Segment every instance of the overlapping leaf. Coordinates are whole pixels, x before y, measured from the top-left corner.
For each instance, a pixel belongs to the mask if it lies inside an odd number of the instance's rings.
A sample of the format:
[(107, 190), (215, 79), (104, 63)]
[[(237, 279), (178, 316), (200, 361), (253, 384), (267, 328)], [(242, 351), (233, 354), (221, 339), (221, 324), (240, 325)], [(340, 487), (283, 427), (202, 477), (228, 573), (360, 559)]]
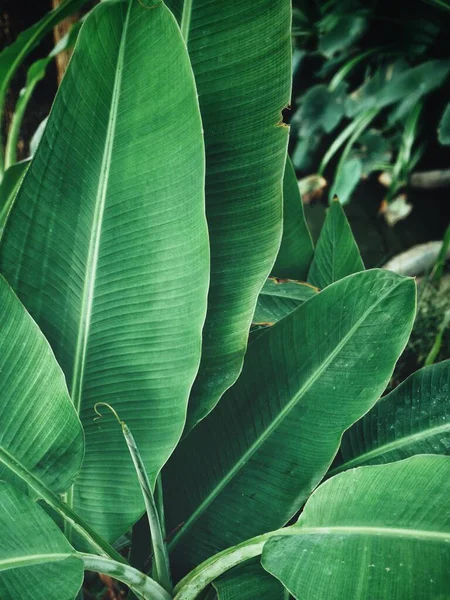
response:
[(336, 197), (330, 205), (315, 251), (314, 258), (308, 274), (308, 282), (320, 288), (324, 287), (348, 275), (364, 270), (364, 265), (361, 258), (358, 247), (355, 241), (345, 214), (339, 201)]
[(303, 204), (295, 172), (291, 160), (287, 157), (283, 181), (283, 234), (279, 251), (271, 274), (280, 278), (287, 278), (299, 280), (305, 280), (312, 260), (314, 251), (310, 232), (305, 219)]
[(41, 508), (9, 484), (0, 481), (0, 597), (4, 600), (17, 600), (27, 598), (32, 594), (34, 600), (72, 600), (80, 589), (83, 579), (83, 562), (74, 556), (74, 550), (57, 526)]
[(84, 425), (87, 446), (82, 471), (67, 501), (110, 541), (116, 538), (143, 513), (143, 503), (135, 473), (119, 428), (112, 417), (107, 416), (95, 423), (94, 403), (109, 401), (133, 430), (150, 476), (154, 478), (176, 445), (184, 425), (188, 394), (199, 365), (202, 325), (205, 317), (209, 262), (204, 202), (204, 150), (198, 101), (188, 56), (175, 20), (162, 2), (150, 8), (138, 2), (113, 1), (100, 4), (83, 24), (72, 60), (58, 93), (44, 133), (10, 215), (0, 251), (0, 267), (49, 340), (68, 381), (71, 397)]
[(228, 0), (183, 2), (179, 0), (169, 0), (167, 4), (182, 22), (197, 84), (206, 145), (206, 205), (211, 247), (211, 280), (200, 370), (190, 398), (187, 431), (210, 412), (226, 389), (234, 383), (241, 369), (252, 318), (259, 292), (273, 265), (280, 242), (282, 221), (282, 182), (285, 165), (288, 129), (282, 122), (281, 110), (290, 103), (291, 40), (290, 35), (291, 8), (289, 0), (243, 0), (236, 4)]
[(418, 370), (391, 392), (382, 398), (366, 415), (344, 434), (338, 458), (330, 474), (366, 464), (373, 464), (396, 461), (418, 454), (450, 454), (450, 360)]
[(396, 361), (408, 339), (415, 311), (415, 285), (413, 281), (383, 270), (372, 270), (350, 276), (326, 288), (256, 338), (249, 347), (241, 376), (210, 415), (185, 438), (168, 464), (165, 476), (168, 530), (177, 530), (170, 545), (174, 564), (183, 573), (218, 551), (286, 523), (299, 508), (326, 472), (339, 446), (342, 433), (374, 404), (387, 384)]
[(273, 278), (269, 278), (264, 285), (259, 295), (258, 300), (253, 319), (253, 324), (273, 324), (291, 312), (301, 304), (316, 294), (318, 289), (311, 285), (303, 282), (288, 280), (280, 280)]
[(450, 457), (436, 456), (418, 456), (388, 465), (355, 469), (333, 478), (318, 488), (308, 502), (296, 526), (297, 535), (269, 540), (265, 545), (262, 560), (263, 566), (282, 581), (298, 600), (327, 600), (387, 598), (391, 600), (417, 600), (447, 598), (449, 590), (448, 565), (450, 558)]

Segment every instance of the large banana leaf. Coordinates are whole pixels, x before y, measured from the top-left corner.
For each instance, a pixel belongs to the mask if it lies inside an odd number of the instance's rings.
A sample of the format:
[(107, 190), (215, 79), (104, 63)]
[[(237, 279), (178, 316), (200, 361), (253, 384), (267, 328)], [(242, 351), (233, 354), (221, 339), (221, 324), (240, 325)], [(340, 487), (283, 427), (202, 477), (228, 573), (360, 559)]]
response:
[(324, 288), (328, 285), (348, 275), (364, 270), (364, 266), (358, 248), (341, 204), (336, 197), (329, 207), (325, 221), (317, 243), (313, 259), (308, 276), (308, 282), (320, 288)]
[(206, 205), (211, 247), (211, 280), (200, 370), (190, 398), (187, 431), (210, 412), (226, 389), (234, 383), (241, 369), (252, 318), (259, 292), (273, 265), (280, 241), (282, 222), (282, 182), (285, 165), (288, 128), (281, 122), (281, 111), (290, 102), (291, 54), (290, 26), (291, 9), (289, 0), (242, 0), (238, 3), (227, 0), (196, 0), (184, 2), (185, 11), (181, 18), (183, 0), (169, 0), (167, 4), (182, 21), (198, 89), (206, 145)]
[(265, 544), (262, 560), (263, 566), (282, 581), (295, 597), (301, 600), (342, 600), (348, 598), (359, 600), (387, 599), (392, 600), (449, 599), (450, 523), (450, 457), (436, 456), (418, 456), (397, 463), (356, 469), (333, 478), (318, 488), (308, 502), (296, 526), (299, 535), (271, 539)]
[(264, 570), (260, 564), (258, 559), (244, 563), (242, 566), (236, 567), (218, 579), (213, 584), (217, 591), (219, 600), (286, 600), (285, 589), (283, 585), (274, 577)]
[(0, 365), (1, 383), (0, 406), (0, 478), (25, 488), (35, 479), (54, 493), (62, 493), (70, 487), (81, 465), (84, 449), (83, 433), (80, 422), (71, 403), (64, 377), (46, 340), (4, 279), (0, 276)]
[(381, 270), (373, 270), (350, 276), (328, 287), (257, 337), (249, 347), (241, 376), (210, 415), (181, 442), (167, 466), (165, 497), (169, 532), (178, 529), (170, 545), (174, 562), (182, 573), (218, 551), (286, 523), (299, 508), (325, 474), (339, 446), (342, 433), (374, 404), (387, 384), (396, 362), (408, 339), (415, 312), (415, 281)]
[(275, 277), (306, 280), (314, 252), (311, 235), (305, 219), (303, 204), (296, 175), (290, 157), (287, 158), (283, 182), (283, 235), (279, 251), (272, 272)]
[(91, 13), (82, 28), (72, 60), (56, 98), (44, 135), (18, 194), (6, 228), (0, 250), (0, 268), (45, 333), (66, 376), (73, 402), (83, 421), (86, 437), (86, 454), (83, 468), (67, 501), (107, 538), (113, 541), (143, 513), (143, 502), (134, 469), (119, 427), (111, 415), (95, 423), (94, 404), (99, 401), (110, 402), (133, 431), (152, 480), (173, 450), (183, 430), (188, 395), (199, 364), (202, 325), (205, 317), (209, 262), (204, 204), (204, 152), (199, 109), (191, 67), (177, 24), (163, 2), (150, 9), (135, 1), (104, 2)]
[(417, 454), (450, 454), (450, 405), (449, 401), (450, 383), (450, 360), (419, 370), (383, 398), (359, 421), (344, 434), (338, 458), (330, 474), (358, 466), (396, 461)]
[(31, 597), (35, 600), (72, 600), (80, 589), (83, 579), (83, 561), (73, 555), (73, 549), (57, 526), (39, 506), (10, 485), (0, 481), (0, 597), (4, 600), (20, 600)]
[[(44, 37), (48, 34), (57, 23), (86, 4), (88, 0), (65, 0), (56, 8), (50, 12), (38, 22), (28, 29), (22, 32), (14, 43), (0, 51), (0, 123), (2, 122), (5, 99), (9, 84), (20, 65), (36, 45), (40, 43)], [(3, 153), (1, 129), (0, 132), (0, 180), (3, 174)]]

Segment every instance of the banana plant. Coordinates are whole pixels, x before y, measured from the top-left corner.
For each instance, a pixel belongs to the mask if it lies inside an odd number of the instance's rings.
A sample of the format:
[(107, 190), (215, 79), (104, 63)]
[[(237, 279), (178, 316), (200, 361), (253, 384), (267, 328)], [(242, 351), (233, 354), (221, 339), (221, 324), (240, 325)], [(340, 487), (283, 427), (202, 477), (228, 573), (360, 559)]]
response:
[[(268, 599), (372, 599), (374, 586), (388, 599), (421, 599), (448, 595), (450, 433), (448, 418), (449, 362), (431, 365), (380, 399), (410, 335), (416, 308), (415, 280), (385, 270), (365, 269), (341, 204), (332, 203), (315, 250), (305, 221), (295, 176), (286, 154), (288, 129), (281, 120), (281, 110), (290, 99), (290, 0), (243, 0), (237, 9), (225, 1), (108, 0), (99, 4), (86, 19), (35, 154), (14, 185), (0, 242), (0, 597), (4, 600), (27, 599), (31, 588), (37, 600), (79, 599), (85, 570), (102, 573), (122, 583), (140, 600)], [(120, 542), (144, 514), (150, 528), (144, 549)]]

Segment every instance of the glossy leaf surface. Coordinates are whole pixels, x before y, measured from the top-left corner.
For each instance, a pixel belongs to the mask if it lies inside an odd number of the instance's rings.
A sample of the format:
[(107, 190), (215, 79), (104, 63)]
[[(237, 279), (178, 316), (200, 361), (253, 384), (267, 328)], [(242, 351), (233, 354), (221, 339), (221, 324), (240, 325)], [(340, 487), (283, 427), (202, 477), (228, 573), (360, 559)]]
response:
[(408, 339), (415, 312), (415, 281), (381, 270), (373, 270), (350, 276), (328, 287), (257, 337), (249, 347), (241, 376), (212, 413), (179, 445), (167, 466), (165, 498), (169, 532), (177, 529), (170, 546), (174, 563), (182, 573), (218, 551), (254, 536), (283, 525), (293, 516), (325, 474), (339, 446), (342, 433), (374, 404), (387, 384), (396, 362)]
[(297, 524), (299, 535), (273, 539), (265, 544), (262, 560), (263, 566), (282, 581), (298, 600), (341, 600), (346, 597), (367, 600), (375, 598), (388, 598), (392, 600), (417, 600), (447, 598), (449, 589), (448, 568), (450, 557), (450, 457), (436, 456), (418, 456), (396, 463), (352, 470), (333, 478), (318, 488), (308, 502)]
[(187, 431), (211, 411), (227, 388), (233, 384), (241, 371), (250, 326), (258, 295), (273, 266), (280, 242), (282, 225), (282, 185), (289, 128), (283, 124), (281, 112), (290, 102), (291, 71), (291, 4), (289, 0), (245, 0), (233, 4), (226, 0), (196, 0), (184, 3), (180, 0), (170, 0), (166, 3), (180, 19), (185, 34), (198, 90), (206, 147), (206, 206), (211, 248), (211, 282), (208, 299), (208, 312), (203, 337), (202, 362), (189, 402)]
[(112, 416), (105, 415), (101, 422), (95, 422), (94, 404), (99, 401), (111, 403), (134, 433), (150, 477), (154, 478), (174, 448), (183, 429), (189, 392), (198, 368), (208, 282), (208, 245), (204, 204), (204, 151), (196, 90), (187, 53), (174, 18), (162, 2), (150, 9), (137, 2), (110, 1), (98, 5), (85, 22), (42, 138), (11, 212), (0, 252), (0, 267), (49, 340), (67, 379), (73, 403), (80, 414), (86, 434), (86, 458), (68, 502), (108, 540), (114, 540), (143, 513), (143, 500), (120, 428)]

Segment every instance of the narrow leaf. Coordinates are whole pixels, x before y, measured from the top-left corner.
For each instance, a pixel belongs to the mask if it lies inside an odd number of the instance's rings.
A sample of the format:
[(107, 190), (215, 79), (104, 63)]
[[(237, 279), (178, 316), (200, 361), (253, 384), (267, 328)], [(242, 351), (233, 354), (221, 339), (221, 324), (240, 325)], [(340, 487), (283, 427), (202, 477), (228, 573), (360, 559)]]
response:
[(6, 170), (3, 178), (0, 184), (0, 239), (4, 229), (8, 215), (21, 182), (30, 163), (30, 160), (25, 160), (11, 166), (11, 167)]
[(325, 474), (339, 446), (342, 433), (374, 404), (387, 384), (410, 333), (415, 311), (415, 281), (381, 270), (371, 270), (348, 277), (332, 285), (310, 299), (255, 339), (249, 347), (241, 376), (210, 415), (179, 445), (167, 467), (165, 499), (169, 531), (177, 530), (169, 546), (175, 566), (183, 573), (218, 551), (256, 535), (284, 525), (296, 512)]
[(298, 600), (341, 600), (345, 598), (371, 599), (375, 597), (393, 600), (420, 600), (448, 597), (448, 565), (450, 558), (450, 457), (436, 456), (418, 456), (397, 463), (356, 469), (333, 478), (318, 488), (308, 502), (296, 526), (299, 535), (274, 538), (266, 543), (261, 563), (271, 573), (280, 579)]
[(138, 2), (117, 1), (98, 4), (82, 26), (74, 54), (57, 95), (41, 141), (11, 211), (0, 251), (0, 267), (49, 340), (67, 379), (72, 399), (86, 433), (86, 457), (79, 477), (67, 500), (94, 528), (111, 541), (119, 537), (144, 512), (144, 504), (124, 439), (112, 416), (105, 416), (100, 423), (94, 421), (94, 405), (101, 400), (112, 404), (133, 431), (152, 482), (177, 443), (183, 429), (189, 392), (199, 365), (202, 326), (205, 318), (209, 260), (204, 201), (204, 149), (196, 90), (187, 52), (174, 18), (162, 2), (150, 9)]
[(275, 264), (272, 270), (272, 276), (301, 280), (305, 280), (312, 260), (314, 251), (310, 232), (305, 219), (303, 204), (295, 172), (291, 160), (287, 157), (283, 183), (283, 236)]
[(345, 276), (365, 270), (359, 251), (342, 207), (339, 201), (336, 197), (330, 205), (315, 251), (314, 258), (308, 274), (308, 282), (320, 288), (324, 288), (330, 284), (341, 279)]
[(383, 398), (359, 421), (344, 434), (337, 460), (330, 474), (334, 474), (358, 466), (396, 461), (418, 454), (450, 454), (450, 406), (448, 401), (450, 389), (450, 360), (442, 362), (419, 370)]

